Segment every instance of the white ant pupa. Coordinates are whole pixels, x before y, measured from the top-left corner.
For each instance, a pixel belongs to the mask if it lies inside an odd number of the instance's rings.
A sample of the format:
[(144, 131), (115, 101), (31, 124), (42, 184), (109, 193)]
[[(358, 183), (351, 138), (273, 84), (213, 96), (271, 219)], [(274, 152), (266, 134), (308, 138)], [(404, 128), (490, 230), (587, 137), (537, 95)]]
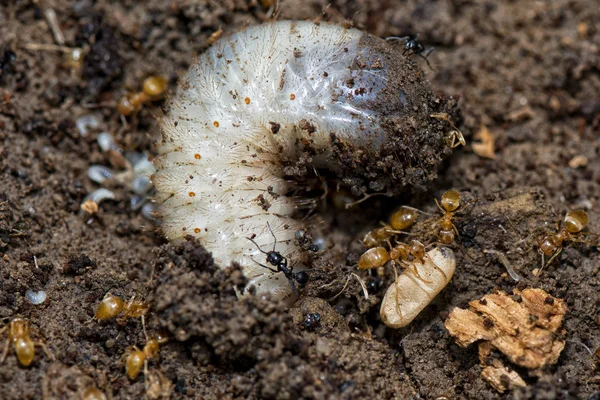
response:
[(297, 209), (296, 199), (289, 197), (291, 179), (314, 169), (327, 169), (356, 192), (398, 190), (408, 185), (423, 184), (434, 178), (438, 162), (451, 151), (445, 143), (443, 124), (429, 116), (435, 112), (453, 112), (457, 102), (450, 97), (434, 97), (417, 64), (402, 55), (402, 49), (361, 31), (326, 23), (280, 21), (247, 28), (231, 36), (222, 38), (196, 60), (181, 80), (177, 92), (170, 100), (167, 114), (160, 119), (162, 134), (155, 163), (157, 171), (153, 177), (163, 232), (170, 241), (190, 235), (197, 237), (223, 268), (237, 261), (259, 294), (268, 292), (283, 299), (292, 293), (286, 274), (271, 272), (257, 263), (265, 264), (265, 253), (273, 248), (273, 236), (267, 227), (268, 222), (276, 238), (276, 250), (298, 271), (306, 256), (294, 242), (295, 231), (307, 228), (304, 222), (291, 217)]
[(450, 281), (454, 273), (456, 264), (454, 253), (451, 249), (443, 246), (430, 250), (422, 263), (417, 260), (412, 262), (406, 262), (409, 266), (396, 280), (388, 289), (381, 304), (380, 315), (383, 322), (391, 328), (399, 329), (411, 323), (419, 314), (441, 291)]

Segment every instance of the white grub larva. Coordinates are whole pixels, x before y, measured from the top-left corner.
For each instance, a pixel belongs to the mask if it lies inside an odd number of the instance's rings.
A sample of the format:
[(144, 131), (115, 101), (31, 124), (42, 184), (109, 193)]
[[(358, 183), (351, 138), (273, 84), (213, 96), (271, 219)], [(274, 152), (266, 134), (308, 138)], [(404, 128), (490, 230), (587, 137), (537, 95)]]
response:
[[(456, 263), (453, 250), (446, 247), (439, 247), (429, 251), (424, 259), (424, 265), (417, 261), (413, 262), (406, 262), (409, 266), (388, 289), (382, 302), (380, 313), (382, 320), (387, 326), (397, 329), (406, 326), (412, 322), (418, 315), (450, 281), (454, 273)], [(416, 268), (419, 277), (412, 271)]]
[(305, 177), (315, 169), (328, 169), (356, 195), (384, 191), (397, 192), (407, 185), (422, 185), (434, 177), (438, 162), (451, 151), (444, 143), (444, 123), (429, 116), (434, 112), (458, 113), (455, 99), (433, 95), (417, 64), (402, 55), (402, 49), (361, 31), (324, 23), (280, 21), (248, 28), (219, 40), (196, 61), (181, 79), (177, 92), (170, 100), (168, 113), (160, 119), (162, 136), (155, 161), (157, 171), (153, 177), (160, 206), (161, 228), (169, 240), (177, 240), (189, 235), (197, 237), (223, 268), (237, 261), (259, 293), (269, 292), (282, 299), (292, 293), (284, 274), (269, 272), (254, 261), (265, 263), (265, 256), (247, 238), (252, 237), (265, 252), (273, 249), (273, 238), (267, 226), (269, 222), (277, 239), (277, 250), (298, 268), (305, 256), (294, 241), (295, 232), (305, 228), (304, 222), (291, 218), (297, 208), (296, 200), (287, 196), (292, 188), (289, 180)]

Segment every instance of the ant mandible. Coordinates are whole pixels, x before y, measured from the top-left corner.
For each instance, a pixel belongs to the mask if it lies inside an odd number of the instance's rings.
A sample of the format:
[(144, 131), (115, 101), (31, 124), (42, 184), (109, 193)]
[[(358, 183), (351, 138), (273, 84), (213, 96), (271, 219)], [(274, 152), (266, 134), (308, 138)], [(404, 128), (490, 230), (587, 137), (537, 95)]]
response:
[(424, 45), (418, 40), (418, 34), (412, 34), (407, 36), (402, 37), (398, 37), (394, 36), (386, 38), (386, 40), (400, 41), (404, 41), (404, 50), (402, 54), (405, 55), (408, 51), (409, 55), (416, 55), (420, 57), (425, 60), (429, 68), (433, 71), (433, 69), (430, 64), (428, 57), (434, 49), (433, 47), (426, 49)]
[(273, 250), (267, 252), (263, 251), (257, 243), (251, 238), (246, 238), (255, 244), (259, 251), (267, 256), (266, 261), (277, 269), (272, 268), (266, 265), (262, 264), (251, 258), (256, 263), (260, 266), (269, 270), (275, 273), (282, 272), (289, 282), (293, 292), (297, 294), (297, 291), (294, 282), (295, 280), (300, 286), (304, 286), (308, 282), (309, 278), (308, 274), (305, 271), (293, 272), (293, 266), (288, 267), (288, 259), (276, 250), (277, 239), (269, 223), (267, 221), (267, 225), (270, 232), (274, 239)]

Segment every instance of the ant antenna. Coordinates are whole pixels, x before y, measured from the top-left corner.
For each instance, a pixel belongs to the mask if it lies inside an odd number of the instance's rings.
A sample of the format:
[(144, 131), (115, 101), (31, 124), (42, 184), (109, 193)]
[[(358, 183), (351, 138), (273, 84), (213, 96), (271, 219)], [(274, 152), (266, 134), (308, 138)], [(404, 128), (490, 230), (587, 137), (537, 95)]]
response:
[(254, 243), (258, 250), (264, 254), (268, 254), (267, 252), (263, 251), (260, 247), (253, 239), (248, 237), (247, 239), (251, 241), (253, 243)]
[(267, 220), (267, 224), (268, 228), (272, 235), (274, 239), (273, 251), (275, 251), (277, 240), (275, 235), (271, 227), (269, 222)]

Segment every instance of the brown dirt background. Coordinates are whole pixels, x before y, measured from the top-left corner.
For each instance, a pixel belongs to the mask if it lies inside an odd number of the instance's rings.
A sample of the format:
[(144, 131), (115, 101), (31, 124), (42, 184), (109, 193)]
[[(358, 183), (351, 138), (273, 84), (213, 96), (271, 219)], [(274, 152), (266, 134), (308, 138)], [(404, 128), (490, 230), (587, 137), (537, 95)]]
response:
[[(144, 397), (143, 377), (131, 383), (124, 374), (120, 357), (129, 346), (145, 344), (139, 322), (89, 324), (96, 306), (108, 290), (124, 297), (139, 295), (154, 305), (147, 322), (150, 331), (167, 330), (172, 339), (162, 347), (159, 361), (150, 363), (174, 383), (172, 398), (317, 398), (339, 398), (560, 399), (600, 398), (600, 376), (587, 349), (600, 348), (600, 256), (594, 246), (569, 246), (539, 281), (537, 285), (566, 300), (569, 310), (564, 322), (568, 341), (557, 365), (536, 375), (519, 369), (529, 385), (527, 389), (500, 395), (481, 379), (475, 345), (465, 350), (455, 345), (442, 325), (448, 311), (497, 288), (511, 290), (515, 285), (499, 263), (483, 254), (484, 248), (504, 251), (519, 273), (528, 277), (539, 262), (533, 241), (571, 208), (582, 207), (590, 212), (590, 230), (600, 232), (600, 9), (596, 0), (512, 1), (396, 1), (354, 0), (323, 1), (283, 0), (280, 18), (311, 19), (318, 17), (337, 22), (352, 21), (355, 26), (382, 37), (418, 32), (422, 41), (436, 48), (430, 59), (434, 73), (418, 60), (435, 89), (459, 97), (465, 120), (462, 130), (470, 142), (482, 123), (496, 136), (496, 160), (481, 159), (469, 147), (456, 150), (429, 191), (390, 200), (377, 196), (348, 211), (337, 209), (333, 200), (316, 212), (322, 216), (326, 250), (314, 256), (312, 276), (303, 300), (289, 311), (277, 303), (251, 298), (237, 301), (233, 289), (244, 281), (237, 269), (219, 270), (200, 246), (192, 243), (177, 247), (163, 243), (139, 213), (129, 212), (126, 192), (119, 192), (119, 201), (102, 203), (99, 219), (88, 225), (79, 215), (79, 202), (95, 187), (85, 173), (91, 162), (109, 165), (95, 142), (95, 133), (81, 138), (73, 121), (90, 111), (86, 105), (116, 101), (128, 90), (139, 89), (141, 80), (152, 73), (169, 76), (172, 89), (192, 58), (206, 48), (209, 36), (221, 27), (227, 32), (265, 20), (266, 9), (254, 0), (123, 1), (9, 1), (0, 4), (0, 315), (5, 321), (17, 314), (30, 319), (57, 359), (51, 363), (40, 350), (30, 368), (19, 367), (13, 351), (0, 367), (0, 398), (5, 399), (80, 399), (84, 388), (93, 384), (115, 399)], [(372, 293), (367, 302), (354, 279), (334, 302), (325, 301), (340, 290), (362, 249), (357, 239), (384, 219), (397, 204), (407, 204), (435, 213), (434, 199), (450, 187), (480, 201), (458, 223), (464, 251), (458, 251), (458, 267), (453, 280), (411, 326), (394, 332), (378, 323), (378, 303), (391, 280), (389, 275), (378, 290), (375, 280), (369, 280)], [(146, 108), (123, 129), (113, 106), (91, 109), (102, 117), (101, 129), (111, 132), (125, 149), (150, 152), (157, 131), (152, 109)], [(53, 7), (68, 46), (91, 45), (80, 75), (73, 75), (56, 52), (24, 50), (25, 43), (54, 43), (42, 11)], [(26, 289), (45, 290), (49, 298), (42, 306), (33, 306), (24, 298)], [(307, 313), (320, 313), (321, 322), (311, 327), (304, 324)], [(568, 163), (575, 156), (587, 156), (588, 165), (572, 168)], [(72, 266), (92, 265), (74, 272)]]

